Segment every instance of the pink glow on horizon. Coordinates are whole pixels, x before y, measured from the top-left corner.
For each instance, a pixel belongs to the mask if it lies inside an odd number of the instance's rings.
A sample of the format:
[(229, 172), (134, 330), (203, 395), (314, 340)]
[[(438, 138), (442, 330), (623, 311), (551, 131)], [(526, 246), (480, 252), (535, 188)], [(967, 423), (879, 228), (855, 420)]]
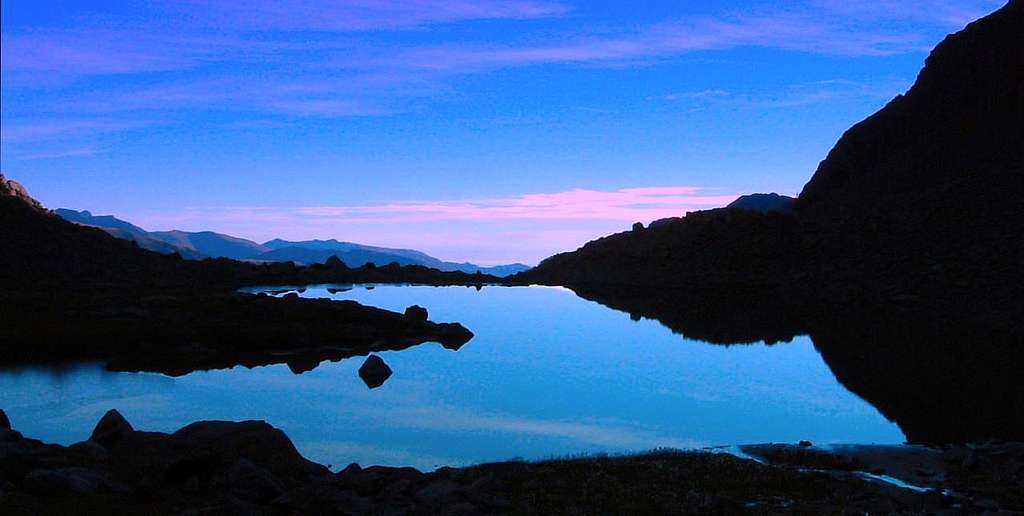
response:
[(703, 188), (691, 186), (665, 186), (620, 189), (613, 191), (578, 189), (552, 193), (538, 193), (504, 197), (443, 201), (393, 201), (356, 205), (289, 207), (230, 206), (186, 209), (178, 214), (141, 214), (130, 219), (150, 230), (182, 229), (191, 231), (212, 230), (262, 242), (274, 238), (298, 240), (334, 238), (372, 245), (418, 249), (441, 258), (459, 261), (469, 260), (484, 264), (517, 261), (534, 263), (554, 253), (571, 250), (594, 238), (626, 229), (635, 221), (647, 223), (657, 219), (680, 216), (690, 211), (724, 206), (736, 199), (738, 195), (710, 193)]

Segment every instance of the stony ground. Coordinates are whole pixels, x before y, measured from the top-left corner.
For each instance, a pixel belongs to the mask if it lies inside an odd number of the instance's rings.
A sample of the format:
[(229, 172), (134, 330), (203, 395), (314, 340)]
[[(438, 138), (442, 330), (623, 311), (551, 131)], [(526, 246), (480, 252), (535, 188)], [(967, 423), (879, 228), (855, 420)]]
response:
[[(65, 514), (78, 513), (163, 514), (665, 514), (877, 513), (922, 514), (1021, 510), (1022, 445), (988, 445), (967, 456), (953, 450), (936, 452), (926, 460), (937, 457), (957, 466), (947, 474), (959, 493), (950, 496), (936, 490), (916, 491), (866, 479), (851, 472), (865, 457), (838, 459), (795, 447), (774, 447), (760, 451), (775, 465), (718, 453), (664, 451), (628, 457), (596, 457), (536, 462), (506, 462), (423, 473), (412, 468), (362, 467), (353, 464), (338, 473), (302, 458), (285, 434), (263, 422), (197, 422), (171, 434), (137, 431), (114, 410), (101, 420), (89, 440), (67, 447), (40, 443), (7, 428), (7, 417), (0, 415), (0, 514)], [(809, 471), (825, 467), (839, 470)]]

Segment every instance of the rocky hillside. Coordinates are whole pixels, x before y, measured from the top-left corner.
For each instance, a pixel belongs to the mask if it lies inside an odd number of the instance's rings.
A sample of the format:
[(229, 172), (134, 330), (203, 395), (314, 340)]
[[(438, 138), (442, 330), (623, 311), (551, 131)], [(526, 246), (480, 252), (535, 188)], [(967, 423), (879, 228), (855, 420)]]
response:
[(1024, 316), (1019, 285), (1024, 284), (1024, 235), (1017, 221), (1024, 218), (1024, 39), (1024, 1), (1014, 0), (998, 11), (949, 36), (932, 53), (913, 88), (846, 133), (822, 163), (793, 206), (793, 214), (730, 209), (708, 211), (596, 240), (576, 251), (551, 257), (517, 280), (570, 285), (723, 286), (761, 285), (779, 292), (788, 301), (816, 307), (823, 302), (911, 311), (939, 318), (952, 317), (1024, 331), (1019, 322)]

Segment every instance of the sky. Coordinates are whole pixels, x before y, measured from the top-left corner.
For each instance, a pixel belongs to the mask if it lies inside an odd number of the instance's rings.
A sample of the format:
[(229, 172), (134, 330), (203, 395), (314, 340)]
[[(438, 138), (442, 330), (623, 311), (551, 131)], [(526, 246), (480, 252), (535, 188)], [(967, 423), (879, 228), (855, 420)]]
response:
[(704, 2), (692, 1), (471, 0), (225, 1), (201, 0), (5, 0), (1, 5), (0, 172), (20, 182), (45, 205), (112, 214), (150, 230), (213, 230), (255, 240), (332, 238), (382, 246), (415, 248), (444, 259), (482, 263), (535, 262), (633, 224), (724, 205), (744, 193), (772, 191), (796, 196), (842, 132), (911, 86), (930, 49), (947, 35), (1004, 4), (998, 0), (825, 0)]

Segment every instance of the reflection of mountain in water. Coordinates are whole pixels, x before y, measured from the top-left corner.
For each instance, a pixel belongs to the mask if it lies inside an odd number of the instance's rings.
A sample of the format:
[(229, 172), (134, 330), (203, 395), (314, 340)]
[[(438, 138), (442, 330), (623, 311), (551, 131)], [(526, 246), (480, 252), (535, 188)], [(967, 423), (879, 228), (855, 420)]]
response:
[(666, 289), (652, 291), (590, 287), (576, 291), (579, 295), (630, 315), (635, 319), (643, 317), (657, 320), (674, 332), (689, 338), (721, 345), (787, 341), (800, 334), (809, 334), (820, 354), (840, 383), (878, 409), (884, 416), (897, 423), (910, 442), (936, 444), (994, 439), (1024, 440), (1024, 382), (1020, 382), (1019, 364), (1024, 363), (1024, 346), (1010, 337), (950, 327), (929, 329), (917, 327), (910, 321), (859, 314), (856, 310), (833, 313), (805, 314), (789, 308), (783, 296), (749, 293), (737, 296)]

